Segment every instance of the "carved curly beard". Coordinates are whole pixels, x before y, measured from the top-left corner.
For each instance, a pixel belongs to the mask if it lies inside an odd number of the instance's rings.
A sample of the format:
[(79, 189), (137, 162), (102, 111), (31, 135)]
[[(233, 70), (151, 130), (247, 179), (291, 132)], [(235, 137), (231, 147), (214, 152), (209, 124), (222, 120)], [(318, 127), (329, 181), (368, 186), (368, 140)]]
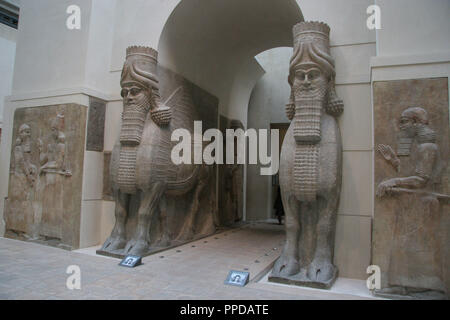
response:
[(327, 90), (327, 86), (325, 80), (324, 82), (316, 85), (313, 85), (309, 87), (307, 87), (303, 85), (294, 86), (293, 89), (295, 98), (297, 96), (296, 100), (299, 99), (314, 99), (321, 100), (325, 98), (326, 96)]
[(417, 139), (418, 143), (436, 143), (436, 133), (432, 129), (425, 125), (419, 125), (417, 129)]
[(327, 84), (326, 79), (320, 78), (310, 83), (310, 85), (300, 84), (296, 85), (294, 81), (293, 90), (295, 105), (295, 111), (293, 119), (294, 123), (294, 135), (295, 139), (298, 144), (315, 144), (321, 141), (321, 132), (320, 128), (322, 109), (324, 107), (327, 94)]
[(142, 138), (142, 134), (147, 116), (149, 110), (151, 105), (150, 100), (146, 95), (146, 98), (141, 101), (137, 104), (129, 104), (124, 106), (124, 111), (122, 114), (122, 124), (120, 137), (120, 141), (122, 145), (139, 145)]
[(311, 202), (315, 201), (318, 187), (318, 169), (319, 143), (321, 139), (321, 118), (324, 107), (326, 105), (327, 87), (324, 83), (321, 85), (311, 86), (307, 88), (301, 85), (293, 88), (295, 103), (295, 110), (293, 120), (293, 133), (296, 143), (295, 149), (294, 172), (294, 189), (297, 200), (302, 201)]
[(427, 143), (436, 143), (436, 133), (430, 128), (426, 125), (420, 124), (415, 127), (413, 134), (409, 133), (407, 129), (400, 130), (397, 136), (397, 156), (409, 156), (411, 152), (412, 145), (416, 137), (418, 144)]
[(166, 106), (162, 105), (157, 108), (151, 111), (151, 116), (153, 121), (159, 126), (164, 126), (169, 124), (172, 116), (172, 112), (170, 108)]
[(408, 136), (408, 134), (404, 131), (400, 131), (397, 137), (397, 155), (400, 156), (408, 156), (410, 155), (410, 151), (413, 141), (413, 137)]
[(321, 117), (322, 109), (324, 102), (323, 100), (311, 99), (301, 99), (296, 101), (295, 106), (295, 114), (293, 119), (294, 123), (294, 135), (295, 139), (298, 144), (315, 144), (321, 141)]

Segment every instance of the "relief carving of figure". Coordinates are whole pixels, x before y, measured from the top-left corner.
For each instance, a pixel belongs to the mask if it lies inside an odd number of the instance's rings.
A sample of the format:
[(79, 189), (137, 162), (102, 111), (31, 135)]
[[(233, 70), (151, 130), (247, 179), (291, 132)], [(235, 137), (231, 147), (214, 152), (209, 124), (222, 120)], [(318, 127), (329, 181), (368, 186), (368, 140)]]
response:
[(284, 249), (269, 278), (273, 281), (323, 288), (330, 288), (339, 273), (333, 263), (336, 220), (341, 186), (342, 147), (340, 130), (336, 119), (343, 111), (344, 104), (336, 95), (334, 82), (335, 78), (334, 60), (330, 54), (329, 38), (330, 28), (325, 23), (315, 22), (303, 22), (294, 26), (294, 52), (290, 64), (289, 82), (292, 87), (290, 101), (286, 109), (288, 118), (292, 120), (282, 146), (279, 178), (283, 205), (285, 210), (286, 242)]
[[(110, 236), (103, 245), (101, 251), (125, 254), (145, 255), (154, 244), (150, 238), (151, 221), (160, 222), (162, 233), (157, 245), (163, 247), (169, 245), (172, 239), (191, 239), (194, 235), (196, 214), (199, 208), (199, 198), (210, 177), (210, 168), (202, 165), (173, 164), (171, 160), (171, 151), (174, 144), (171, 140), (172, 131), (181, 127), (193, 133), (193, 104), (183, 87), (176, 89), (165, 103), (161, 102), (157, 72), (157, 52), (153, 49), (145, 47), (129, 47), (121, 78), (123, 103), (122, 124), (120, 136), (112, 152), (110, 171), (115, 207), (115, 224)], [(184, 219), (184, 223), (178, 235), (169, 234), (169, 220), (174, 218), (167, 213), (167, 196), (184, 195), (191, 191), (193, 195), (187, 213), (183, 212), (177, 213), (177, 219)], [(127, 231), (127, 218), (137, 215), (137, 225)], [(158, 213), (158, 219), (151, 218)]]
[(64, 179), (72, 175), (70, 171), (67, 167), (66, 154), (66, 146), (64, 130), (64, 114), (60, 113), (50, 122), (51, 133), (49, 138), (49, 142), (45, 148), (42, 140), (39, 140), (39, 159), (40, 163), (39, 176), (39, 181), (37, 187), (38, 196), (35, 211), (36, 219), (39, 223), (39, 233), (47, 237), (62, 238), (62, 228), (64, 216), (63, 195), (64, 197)]
[(66, 167), (66, 149), (64, 129), (64, 116), (61, 112), (56, 118), (51, 121), (51, 133), (50, 142), (47, 146), (46, 152), (44, 152), (43, 143), (42, 141), (39, 142), (40, 160), (41, 167), (40, 168), (40, 174), (53, 173), (57, 173), (66, 176), (70, 176), (71, 172)]
[(450, 196), (438, 193), (443, 165), (439, 148), (436, 142), (436, 132), (429, 127), (429, 117), (427, 111), (420, 107), (409, 107), (400, 115), (397, 152), (390, 146), (382, 144), (378, 146), (379, 153), (395, 170), (400, 177), (386, 179), (378, 185), (376, 193), (378, 197), (391, 201), (395, 207), (393, 238), (389, 263), (387, 286), (377, 293), (384, 293), (410, 295), (422, 294), (427, 291), (445, 292), (445, 286), (442, 278), (443, 270), (441, 252), (441, 242), (439, 229), (441, 218), (441, 201), (448, 201)]
[(16, 140), (14, 150), (14, 166), (13, 171), (16, 177), (20, 180), (22, 180), (23, 189), (33, 188), (35, 183), (37, 171), (36, 166), (32, 164), (31, 153), (31, 128), (26, 124), (22, 124), (19, 129), (19, 136)]
[[(400, 173), (401, 162), (398, 156), (410, 156), (412, 146), (415, 139), (417, 142), (417, 148), (414, 152), (415, 171), (408, 177), (394, 178), (386, 180), (379, 185), (377, 191), (377, 196), (381, 197), (392, 192), (412, 192), (412, 189), (419, 189), (432, 191), (442, 168), (440, 166), (440, 155), (438, 146), (436, 143), (436, 134), (428, 125), (428, 114), (423, 108), (417, 107), (412, 107), (405, 110), (400, 117), (399, 125), (400, 131), (398, 139), (398, 150), (396, 154), (390, 146), (384, 145), (379, 145), (378, 149), (381, 155)], [(405, 188), (410, 190), (402, 190), (398, 188)]]
[[(76, 174), (83, 165), (85, 142), (85, 119), (86, 107), (74, 104), (62, 104), (58, 105), (20, 108), (15, 110), (13, 123), (15, 144), (11, 151), (11, 170), (9, 180), (8, 197), (5, 202), (5, 237), (49, 245), (67, 249), (74, 249), (79, 247), (79, 221), (81, 206), (82, 174)], [(69, 167), (69, 158), (74, 167)]]
[(32, 203), (34, 196), (34, 188), (37, 177), (37, 168), (32, 162), (32, 152), (31, 129), (28, 124), (22, 124), (19, 129), (18, 136), (15, 142), (11, 169), (10, 188), (8, 203), (9, 213), (6, 217), (8, 224), (15, 230), (25, 232), (27, 235), (32, 233), (33, 216)]

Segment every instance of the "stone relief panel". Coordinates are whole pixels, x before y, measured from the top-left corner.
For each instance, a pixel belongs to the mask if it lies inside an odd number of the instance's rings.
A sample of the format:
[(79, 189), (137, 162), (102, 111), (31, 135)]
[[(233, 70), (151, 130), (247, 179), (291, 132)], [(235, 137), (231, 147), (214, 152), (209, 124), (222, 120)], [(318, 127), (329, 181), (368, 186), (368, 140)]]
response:
[(382, 286), (381, 290), (375, 290), (375, 294), (382, 296), (406, 296), (410, 298), (439, 298), (448, 297), (450, 260), (449, 250), (450, 236), (450, 195), (448, 191), (449, 173), (448, 169), (449, 153), (449, 117), (448, 84), (447, 78), (426, 79), (374, 82), (375, 161), (375, 208), (373, 230), (372, 264), (380, 266)]
[(218, 100), (182, 77), (158, 65), (156, 51), (146, 47), (129, 47), (127, 51), (127, 56), (121, 76), (122, 95), (124, 105), (120, 135), (111, 155), (109, 175), (113, 197), (116, 204), (115, 214), (116, 222), (110, 236), (96, 253), (119, 257), (129, 254), (144, 256), (171, 247), (214, 233), (217, 219), (216, 200), (216, 167), (205, 165), (175, 165), (170, 158), (172, 147), (179, 143), (171, 141), (171, 134), (175, 129), (182, 128), (190, 132), (193, 140), (194, 120), (201, 120), (203, 129), (217, 128), (218, 108)]
[(342, 143), (337, 118), (344, 111), (344, 102), (337, 97), (335, 89), (335, 69), (334, 60), (330, 53), (330, 29), (327, 24), (319, 22), (301, 22), (293, 27), (294, 50), (290, 66), (288, 80), (292, 90), (286, 109), (287, 116), (291, 123), (284, 139), (281, 152), (279, 178), (283, 205), (285, 212), (286, 244), (269, 277), (269, 281), (279, 282), (327, 289), (332, 286), (338, 274), (338, 269), (333, 263), (337, 212), (340, 198), (342, 167)]
[[(240, 164), (237, 164), (237, 142), (235, 138), (235, 149), (234, 153), (235, 157), (235, 164), (224, 164), (219, 166), (219, 206), (219, 226), (228, 226), (233, 224), (242, 220), (243, 210), (243, 175), (244, 165)], [(240, 129), (244, 129), (242, 122), (238, 120), (233, 120), (221, 115), (219, 128), (223, 134), (224, 148), (224, 158), (225, 160), (227, 155), (226, 150), (226, 129), (231, 129), (235, 130)]]
[(87, 134), (86, 151), (93, 151), (102, 152), (104, 145), (104, 134), (105, 122), (106, 102), (97, 98), (91, 97), (89, 99), (88, 124)]
[(13, 133), (13, 144), (10, 170), (9, 191), (5, 206), (6, 236), (62, 247), (68, 249), (78, 248), (79, 242), (82, 179), (85, 137), (86, 107), (73, 104), (17, 109), (14, 116)]
[(7, 224), (7, 228), (11, 228), (16, 231), (31, 235), (35, 232), (33, 225), (34, 220), (33, 205), (36, 181), (38, 176), (38, 148), (37, 141), (33, 141), (31, 135), (31, 127), (25, 123), (21, 123), (16, 132), (12, 149), (8, 201), (7, 199), (5, 217)]

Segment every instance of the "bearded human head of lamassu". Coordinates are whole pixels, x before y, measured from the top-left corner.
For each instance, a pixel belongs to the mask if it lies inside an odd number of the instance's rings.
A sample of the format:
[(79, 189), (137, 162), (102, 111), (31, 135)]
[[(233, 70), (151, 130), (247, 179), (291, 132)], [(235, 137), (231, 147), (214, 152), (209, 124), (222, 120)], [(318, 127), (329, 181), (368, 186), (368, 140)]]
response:
[(343, 102), (337, 96), (335, 90), (335, 63), (330, 53), (330, 29), (327, 24), (320, 22), (302, 22), (294, 26), (293, 30), (294, 44), (294, 50), (293, 55), (290, 61), (290, 65), (288, 81), (292, 89), (287, 111), (290, 119), (294, 117), (296, 103), (307, 103), (308, 100), (321, 101), (326, 112), (334, 116), (339, 116), (343, 110)]
[(143, 127), (149, 112), (153, 121), (159, 126), (164, 126), (169, 124), (171, 119), (171, 109), (161, 104), (160, 100), (159, 83), (157, 76), (157, 51), (149, 47), (133, 46), (127, 49), (127, 56), (123, 68), (121, 76), (121, 95), (123, 99), (124, 111), (123, 109), (122, 120), (121, 143), (128, 144), (139, 144), (141, 139)]

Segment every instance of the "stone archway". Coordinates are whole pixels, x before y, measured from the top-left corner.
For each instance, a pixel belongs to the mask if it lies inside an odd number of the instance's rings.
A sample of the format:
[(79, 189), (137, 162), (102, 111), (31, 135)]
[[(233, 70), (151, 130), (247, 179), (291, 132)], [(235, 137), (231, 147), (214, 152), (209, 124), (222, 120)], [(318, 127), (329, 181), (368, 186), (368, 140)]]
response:
[[(186, 78), (219, 98), (219, 114), (231, 119), (240, 120), (247, 129), (248, 107), (251, 93), (257, 81), (264, 75), (265, 71), (255, 58), (258, 53), (277, 47), (292, 47), (292, 27), (297, 23), (303, 21), (303, 16), (296, 0), (211, 0), (207, 2), (199, 0), (183, 0), (176, 7), (168, 19), (161, 34), (158, 46), (160, 64), (180, 74)], [(246, 214), (245, 201), (246, 183), (244, 177), (244, 220)]]
[[(248, 127), (257, 129), (272, 129), (274, 124), (278, 124), (277, 128), (280, 129), (282, 124), (289, 126), (289, 121), (286, 116), (285, 111), (285, 106), (288, 101), (290, 93), (290, 87), (287, 80), (289, 71), (289, 62), (292, 55), (292, 47), (280, 47), (268, 50), (257, 55), (256, 59), (265, 70), (266, 72), (257, 82), (251, 93), (248, 109)], [(261, 176), (259, 173), (261, 165), (247, 166), (246, 176), (247, 180), (246, 200), (248, 220), (265, 220), (273, 217), (273, 209), (277, 194), (277, 177), (273, 176)], [(281, 142), (279, 145), (281, 152)]]

